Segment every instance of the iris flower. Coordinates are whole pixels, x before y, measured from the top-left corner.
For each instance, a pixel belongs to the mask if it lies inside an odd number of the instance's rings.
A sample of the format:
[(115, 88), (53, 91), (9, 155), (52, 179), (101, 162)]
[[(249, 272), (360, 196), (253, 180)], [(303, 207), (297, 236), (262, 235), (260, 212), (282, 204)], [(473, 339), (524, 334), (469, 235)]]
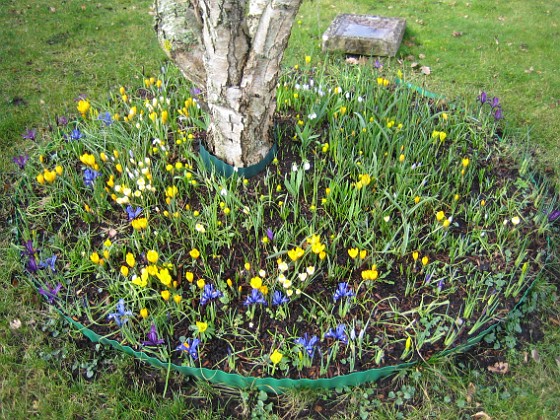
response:
[(303, 337), (300, 337), (295, 340), (295, 344), (298, 344), (304, 347), (308, 355), (308, 356), (313, 357), (315, 350), (317, 344), (319, 340), (317, 336), (315, 336), (309, 337), (308, 333), (304, 333)]
[(195, 360), (199, 359), (198, 358), (198, 352), (197, 348), (200, 342), (200, 340), (196, 338), (192, 339), (193, 338), (188, 338), (185, 342), (181, 343), (176, 349), (177, 350), (186, 352)]
[(56, 255), (52, 255), (52, 256), (44, 260), (39, 262), (39, 266), (37, 266), (41, 269), (46, 268), (50, 268), (52, 272), (56, 272), (55, 265), (55, 264), (57, 257)]
[(267, 238), (271, 241), (273, 241), (274, 237), (274, 231), (273, 233), (272, 229), (268, 228), (266, 231)]
[(20, 169), (24, 169), (25, 166), (29, 158), (30, 157), (26, 154), (27, 155), (22, 155), (15, 157), (12, 159), (13, 161)]
[(213, 284), (205, 284), (203, 289), (202, 296), (200, 301), (200, 305), (204, 306), (205, 305), (211, 300), (219, 298), (223, 296), (222, 292), (214, 288)]
[(111, 114), (108, 112), (102, 112), (104, 113), (100, 113), (98, 117), (98, 120), (102, 121), (105, 125), (106, 126), (107, 126), (111, 125), (113, 121), (112, 118)]
[(84, 181), (85, 185), (89, 187), (93, 187), (94, 182), (97, 177), (101, 175), (100, 174), (99, 172), (89, 168), (85, 168), (83, 176), (84, 176)]
[(279, 306), (290, 302), (290, 299), (286, 296), (281, 292), (281, 291), (277, 290), (273, 293), (272, 301), (272, 305), (275, 306)]
[(126, 211), (128, 216), (128, 220), (131, 221), (135, 219), (141, 214), (142, 210), (142, 208), (141, 207), (137, 207), (135, 208), (129, 205), (129, 206), (126, 207)]
[(26, 268), (30, 273), (34, 273), (37, 272), (38, 268), (37, 262), (35, 258), (35, 255), (37, 251), (38, 250), (33, 248), (33, 244), (32, 240), (29, 240), (24, 243), (24, 247), (25, 247), (24, 251), (22, 252), (23, 256), (28, 256), (29, 259)]
[(340, 283), (339, 283), (337, 288), (333, 296), (333, 298), (334, 302), (335, 302), (344, 297), (350, 297), (354, 296), (353, 290), (349, 289), (349, 286), (347, 282), (342, 282)]
[(70, 140), (74, 140), (75, 141), (80, 140), (84, 136), (82, 132), (77, 128), (76, 128), (72, 130), (70, 134)]
[(244, 307), (245, 306), (260, 304), (266, 306), (267, 304), (263, 294), (257, 289), (252, 288), (251, 293), (246, 299), (244, 303)]
[(124, 299), (121, 298), (118, 302), (116, 308), (116, 312), (112, 313), (108, 315), (108, 319), (114, 319), (118, 327), (121, 327), (128, 319), (128, 317), (133, 315), (133, 314), (130, 310), (126, 310), (124, 302)]
[(348, 344), (348, 338), (345, 332), (345, 325), (343, 324), (339, 324), (333, 331), (332, 327), (324, 336), (324, 338), (331, 338), (335, 340), (338, 340), (345, 344)]
[(157, 332), (156, 327), (154, 323), (152, 323), (151, 326), (150, 330), (147, 335), (147, 340), (143, 341), (142, 344), (144, 346), (157, 346), (162, 344), (166, 341), (164, 340), (159, 338)]
[(42, 287), (38, 289), (39, 294), (41, 294), (46, 299), (49, 304), (53, 304), (56, 298), (58, 293), (61, 289), (62, 285), (63, 284), (59, 283), (53, 288), (48, 284), (46, 285), (46, 289), (43, 289)]

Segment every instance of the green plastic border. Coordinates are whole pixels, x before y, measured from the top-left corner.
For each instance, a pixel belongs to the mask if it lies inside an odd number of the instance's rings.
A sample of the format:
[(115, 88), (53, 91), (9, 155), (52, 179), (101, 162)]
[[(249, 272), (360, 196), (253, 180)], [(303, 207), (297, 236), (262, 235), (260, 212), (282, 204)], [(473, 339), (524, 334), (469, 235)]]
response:
[(265, 169), (265, 168), (274, 158), (277, 152), (277, 143), (275, 142), (265, 157), (259, 162), (253, 165), (247, 167), (237, 168), (226, 163), (210, 153), (201, 142), (200, 147), (199, 154), (202, 159), (204, 164), (207, 169), (213, 168), (218, 174), (229, 178), (235, 173), (246, 178), (250, 178), (256, 175)]
[[(56, 308), (57, 312), (91, 341), (111, 346), (116, 349), (158, 368), (172, 369), (180, 373), (213, 383), (242, 389), (251, 388), (281, 394), (286, 390), (302, 388), (313, 389), (327, 389), (349, 387), (370, 383), (391, 375), (405, 368), (421, 363), (421, 361), (406, 362), (395, 366), (387, 366), (330, 378), (309, 379), (305, 378), (300, 379), (244, 376), (236, 373), (228, 373), (221, 370), (176, 365), (170, 362), (164, 362), (143, 352), (135, 350), (129, 346), (123, 345), (117, 341), (101, 336), (63, 313), (60, 309)], [(517, 309), (525, 300), (534, 283), (532, 283), (528, 288), (515, 306), (504, 319), (500, 320), (459, 346), (444, 350), (426, 360), (427, 363), (445, 356), (465, 351), (480, 342), (484, 336), (491, 332), (508, 319), (511, 313)]]
[[(228, 373), (224, 371), (199, 367), (180, 366), (169, 362), (164, 362), (141, 351), (137, 351), (129, 346), (123, 345), (117, 341), (101, 336), (65, 314), (58, 308), (54, 307), (59, 314), (92, 342), (108, 345), (116, 349), (158, 368), (172, 369), (180, 373), (213, 383), (238, 388), (255, 388), (259, 390), (281, 394), (286, 390), (302, 388), (315, 389), (329, 389), (356, 386), (373, 382), (396, 373), (405, 368), (421, 363), (421, 360), (403, 363), (395, 366), (387, 366), (330, 378), (309, 379), (305, 378), (300, 379), (244, 376), (236, 373)], [(277, 150), (277, 142), (273, 146), (263, 160), (256, 164), (245, 168), (234, 168), (209, 153), (201, 143), (200, 148), (200, 155), (208, 169), (213, 167), (218, 173), (228, 177), (236, 173), (246, 177), (251, 177), (262, 171), (275, 155)], [(429, 362), (448, 355), (465, 351), (477, 344), (489, 333), (496, 329), (500, 324), (508, 320), (512, 313), (522, 304), (533, 287), (534, 280), (517, 303), (507, 316), (456, 347), (446, 349), (432, 356), (424, 362)], [(395, 83), (416, 91), (424, 96), (435, 99), (440, 99), (444, 97), (397, 78)]]

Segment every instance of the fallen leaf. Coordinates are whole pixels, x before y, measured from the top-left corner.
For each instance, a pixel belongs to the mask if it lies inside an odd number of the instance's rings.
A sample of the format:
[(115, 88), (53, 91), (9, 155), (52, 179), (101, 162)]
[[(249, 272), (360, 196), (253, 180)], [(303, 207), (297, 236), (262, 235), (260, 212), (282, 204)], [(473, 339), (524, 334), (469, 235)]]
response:
[(49, 9), (51, 13), (56, 13), (56, 8), (54, 7), (50, 7)]
[(87, 5), (83, 4), (82, 3), (81, 8), (84, 12), (86, 10), (86, 6)]
[(471, 403), (474, 396), (476, 392), (476, 387), (472, 382), (470, 383), (469, 384), (467, 390), (466, 399), (467, 403)]
[(471, 417), (474, 419), (491, 420), (491, 418), (489, 415), (482, 411), (476, 413)]
[(523, 352), (523, 361), (524, 363), (528, 363), (528, 352)]
[(531, 356), (533, 360), (537, 363), (540, 363), (541, 359), (539, 354), (537, 350), (535, 349), (534, 348), (531, 352)]
[(463, 36), (463, 32), (457, 31), (453, 31), (452, 36), (455, 37), (459, 37)]
[(349, 57), (347, 58), (346, 59), (346, 63), (353, 65), (357, 64), (359, 63), (358, 59), (357, 59), (354, 57)]
[(424, 75), (429, 75), (431, 74), (431, 70), (430, 67), (426, 66), (422, 66), (421, 69), (421, 73), (426, 74)]
[(424, 59), (427, 57), (423, 54), (419, 54), (419, 59)]
[(418, 63), (416, 62), (412, 62), (410, 65), (411, 68), (414, 68), (418, 66)]
[(509, 372), (509, 364), (506, 362), (497, 362), (492, 366), (488, 366), (487, 370), (493, 373), (504, 374), (505, 374)]
[(507, 19), (503, 16), (499, 16), (498, 19), (498, 20), (503, 22), (504, 21)]
[(534, 70), (533, 66), (529, 67), (531, 68), (525, 70), (525, 73), (529, 74), (533, 72)]
[(560, 357), (555, 359), (558, 366), (560, 369)]

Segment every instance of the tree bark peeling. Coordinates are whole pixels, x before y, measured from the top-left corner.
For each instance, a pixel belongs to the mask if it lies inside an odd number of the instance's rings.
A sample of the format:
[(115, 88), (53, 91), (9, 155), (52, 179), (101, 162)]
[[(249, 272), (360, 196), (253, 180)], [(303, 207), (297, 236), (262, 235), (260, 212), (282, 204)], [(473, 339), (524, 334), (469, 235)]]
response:
[[(204, 72), (205, 82), (210, 121), (207, 139), (207, 147), (216, 156), (233, 166), (245, 167), (258, 163), (267, 154), (273, 143), (270, 135), (276, 104), (276, 89), (282, 56), (287, 44), (294, 20), (302, 0), (192, 0), (189, 10), (194, 15), (194, 21), (202, 23), (198, 46), (203, 52)], [(180, 63), (172, 56), (185, 74), (194, 69)], [(158, 3), (167, 2), (186, 2), (186, 0), (157, 0)], [(191, 45), (191, 51), (196, 51), (195, 46)], [(195, 78), (187, 76), (191, 81)]]

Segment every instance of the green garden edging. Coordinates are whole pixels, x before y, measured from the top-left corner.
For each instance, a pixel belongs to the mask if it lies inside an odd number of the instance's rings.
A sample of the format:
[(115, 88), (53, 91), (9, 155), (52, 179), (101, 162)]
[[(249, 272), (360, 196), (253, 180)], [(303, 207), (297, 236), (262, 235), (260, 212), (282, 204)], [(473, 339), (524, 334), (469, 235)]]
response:
[[(251, 388), (281, 394), (286, 390), (299, 388), (316, 389), (329, 389), (356, 386), (373, 382), (393, 374), (403, 369), (420, 363), (420, 361), (408, 362), (393, 366), (387, 366), (330, 378), (309, 379), (305, 378), (299, 379), (243, 376), (235, 373), (230, 373), (220, 370), (182, 366), (177, 365), (170, 362), (164, 362), (141, 351), (137, 351), (129, 346), (123, 345), (117, 341), (101, 336), (82, 324), (74, 320), (57, 309), (60, 315), (77, 329), (92, 342), (108, 345), (116, 349), (158, 368), (172, 369), (180, 373), (213, 383), (238, 388)], [(429, 363), (432, 360), (467, 350), (478, 343), (489, 333), (496, 329), (498, 325), (509, 318), (509, 314), (505, 318), (497, 322), (459, 346), (444, 350), (425, 361)], [(532, 283), (510, 313), (518, 308), (525, 300), (533, 285)]]
[(206, 168), (209, 169), (213, 168), (218, 174), (226, 177), (230, 177), (235, 173), (246, 178), (250, 178), (256, 175), (265, 169), (265, 168), (275, 157), (277, 150), (277, 143), (275, 142), (265, 157), (259, 162), (253, 165), (246, 167), (238, 168), (230, 165), (213, 155), (201, 144), (199, 152), (201, 158)]

